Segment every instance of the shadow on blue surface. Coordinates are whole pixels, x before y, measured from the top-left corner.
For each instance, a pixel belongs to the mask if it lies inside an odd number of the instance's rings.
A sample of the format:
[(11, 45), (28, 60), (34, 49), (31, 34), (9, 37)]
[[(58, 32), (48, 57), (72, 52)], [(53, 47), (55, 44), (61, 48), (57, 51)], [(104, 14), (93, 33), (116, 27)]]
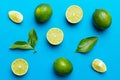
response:
[(64, 75), (66, 76), (58, 75), (54, 70), (53, 68), (52, 72), (56, 79), (60, 80), (64, 80), (68, 79), (68, 77), (72, 74)]
[(29, 51), (33, 52), (34, 54), (34, 50), (27, 50), (17, 49), (11, 50), (10, 48), (10, 51), (14, 51), (12, 52), (16, 54), (18, 52), (22, 54), (23, 53), (24, 54)]
[[(15, 75), (11, 70), (11, 74), (14, 78), (14, 80), (25, 80), (26, 78), (27, 72), (26, 74), (22, 76), (19, 76)], [(11, 80), (11, 79), (10, 78), (10, 80)]]
[(57, 45), (53, 45), (48, 42), (46, 38), (46, 42), (50, 49), (51, 48), (57, 48), (62, 44)]

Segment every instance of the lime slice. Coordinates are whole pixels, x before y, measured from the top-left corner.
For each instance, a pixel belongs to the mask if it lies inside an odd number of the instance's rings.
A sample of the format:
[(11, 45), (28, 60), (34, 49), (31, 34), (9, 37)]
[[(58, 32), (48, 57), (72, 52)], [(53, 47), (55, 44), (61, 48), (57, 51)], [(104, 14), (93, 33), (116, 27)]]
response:
[(20, 12), (16, 11), (9, 11), (8, 14), (9, 18), (14, 22), (17, 23), (21, 23), (23, 20), (23, 16)]
[(105, 64), (102, 60), (98, 59), (94, 59), (96, 60), (93, 60), (92, 65), (92, 67), (95, 71), (103, 73), (107, 71), (106, 65)]
[(24, 59), (20, 58), (19, 58), (15, 60), (14, 60), (11, 66), (11, 68), (14, 74), (18, 76), (21, 76), (27, 73), (28, 69), (28, 64)]
[(51, 28), (47, 33), (46, 37), (47, 37), (48, 42), (53, 45), (58, 45), (63, 41), (64, 35), (62, 31), (63, 30), (61, 30), (58, 28)]
[(69, 7), (66, 11), (66, 17), (67, 21), (74, 24), (75, 23), (77, 23), (81, 21), (83, 16), (83, 12), (82, 8), (76, 5), (73, 5)]

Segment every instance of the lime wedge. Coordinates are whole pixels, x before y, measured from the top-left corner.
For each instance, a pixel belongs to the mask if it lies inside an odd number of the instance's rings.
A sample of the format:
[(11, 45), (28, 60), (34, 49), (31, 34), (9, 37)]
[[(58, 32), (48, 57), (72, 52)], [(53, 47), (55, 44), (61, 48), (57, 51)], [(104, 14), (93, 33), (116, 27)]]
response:
[(21, 76), (26, 74), (28, 70), (28, 65), (27, 61), (21, 58), (17, 58), (19, 59), (14, 60), (11, 66), (11, 68), (14, 74), (18, 76)]
[(73, 24), (77, 23), (81, 21), (83, 16), (83, 12), (82, 8), (76, 5), (73, 5), (69, 7), (66, 11), (66, 17), (67, 21)]
[(17, 23), (21, 23), (23, 20), (23, 16), (20, 12), (16, 11), (9, 11), (8, 14), (9, 18), (14, 22)]
[(93, 60), (92, 65), (92, 67), (95, 71), (103, 73), (107, 71), (106, 65), (105, 64), (102, 60), (98, 59), (94, 59), (96, 60)]
[(48, 42), (53, 45), (58, 45), (63, 41), (64, 35), (61, 29), (57, 28), (51, 28), (47, 33), (46, 37), (47, 37)]

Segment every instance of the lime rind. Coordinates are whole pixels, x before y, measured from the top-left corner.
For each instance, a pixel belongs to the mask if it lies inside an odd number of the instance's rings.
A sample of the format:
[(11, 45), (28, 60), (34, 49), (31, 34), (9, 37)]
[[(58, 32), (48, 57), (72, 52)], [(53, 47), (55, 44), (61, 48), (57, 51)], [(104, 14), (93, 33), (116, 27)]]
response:
[(21, 58), (17, 58), (19, 59), (14, 60), (11, 66), (12, 71), (15, 75), (20, 76), (22, 76), (26, 74), (28, 70), (28, 65), (27, 61)]
[(83, 17), (83, 12), (82, 8), (77, 5), (73, 5), (67, 8), (65, 16), (66, 16), (67, 21), (73, 24), (77, 23), (81, 21)]
[(10, 12), (9, 10), (8, 15), (11, 21), (13, 21), (15, 23), (21, 23), (23, 20), (23, 16), (20, 12), (13, 10), (11, 11)]
[(53, 45), (60, 45), (58, 44), (62, 43), (64, 36), (64, 34), (62, 30), (58, 28), (51, 28), (47, 33), (46, 37), (47, 37), (48, 42)]

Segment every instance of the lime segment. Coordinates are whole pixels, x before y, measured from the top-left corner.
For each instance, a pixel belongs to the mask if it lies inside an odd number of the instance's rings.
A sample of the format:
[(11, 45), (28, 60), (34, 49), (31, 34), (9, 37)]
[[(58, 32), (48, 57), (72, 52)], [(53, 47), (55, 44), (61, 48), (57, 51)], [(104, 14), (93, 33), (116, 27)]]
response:
[(17, 23), (21, 23), (23, 20), (23, 16), (20, 12), (16, 11), (9, 11), (8, 14), (9, 18), (14, 22)]
[(63, 30), (61, 30), (58, 28), (51, 28), (47, 33), (46, 37), (47, 37), (48, 42), (53, 45), (58, 45), (63, 41), (64, 35), (62, 31)]
[(66, 11), (66, 17), (67, 21), (74, 24), (75, 23), (77, 23), (81, 21), (83, 16), (83, 12), (82, 8), (76, 5), (73, 5), (69, 7)]
[(103, 73), (107, 71), (106, 65), (105, 64), (102, 60), (98, 59), (94, 59), (96, 60), (93, 60), (92, 65), (92, 67), (95, 71)]
[(17, 58), (19, 59), (14, 60), (11, 66), (11, 68), (14, 74), (18, 76), (21, 76), (27, 73), (28, 69), (28, 65), (27, 61), (21, 58)]

